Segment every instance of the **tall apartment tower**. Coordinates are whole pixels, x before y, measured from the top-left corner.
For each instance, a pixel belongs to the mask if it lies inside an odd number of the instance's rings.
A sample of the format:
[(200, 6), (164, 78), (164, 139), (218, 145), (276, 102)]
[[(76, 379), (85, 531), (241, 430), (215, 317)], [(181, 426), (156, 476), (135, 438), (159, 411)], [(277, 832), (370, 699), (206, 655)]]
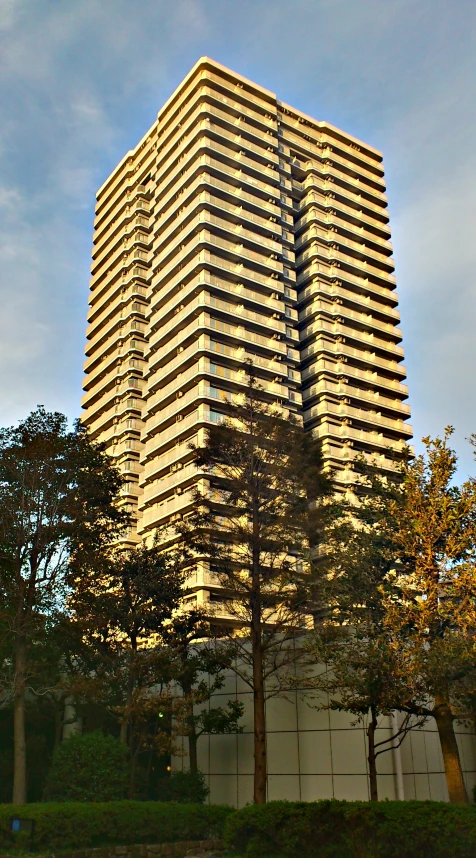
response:
[[(321, 439), (324, 455), (343, 485), (353, 482), (352, 461), (361, 452), (387, 470), (411, 435), (402, 351), (381, 153), (324, 121), (317, 121), (280, 101), (276, 95), (207, 58), (201, 58), (162, 108), (154, 124), (133, 151), (129, 151), (97, 193), (83, 419), (93, 437), (104, 441), (127, 478), (122, 500), (136, 513), (137, 523), (128, 536), (129, 545), (148, 537), (157, 527), (188, 511), (191, 487), (204, 478), (192, 466), (189, 442), (202, 440), (207, 427), (227, 412), (225, 398), (236, 395), (246, 385), (245, 360), (251, 358), (268, 400), (302, 415), (305, 427)], [(198, 601), (218, 598), (204, 570), (195, 582)]]

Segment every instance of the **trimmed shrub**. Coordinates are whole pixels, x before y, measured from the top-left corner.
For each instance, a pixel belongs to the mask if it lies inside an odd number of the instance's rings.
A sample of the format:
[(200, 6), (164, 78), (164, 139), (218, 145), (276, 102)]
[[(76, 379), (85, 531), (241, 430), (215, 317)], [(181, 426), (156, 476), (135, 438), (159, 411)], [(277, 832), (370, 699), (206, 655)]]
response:
[(46, 800), (63, 801), (102, 802), (124, 799), (127, 793), (129, 773), (128, 749), (114, 737), (96, 731), (82, 735), (73, 735), (60, 744), (54, 752), (51, 767), (48, 773), (45, 791)]
[(181, 803), (204, 803), (209, 794), (209, 790), (206, 784), (204, 776), (200, 771), (196, 772), (186, 771), (177, 771), (172, 773), (169, 777), (161, 779), (158, 785), (157, 795), (158, 801), (173, 801)]
[(296, 858), (413, 858), (473, 858), (476, 854), (476, 808), (439, 802), (351, 802), (328, 800), (314, 803), (294, 802), (271, 802), (267, 805), (245, 807), (228, 818), (225, 828), (225, 842), (230, 849), (248, 858)]
[(10, 827), (11, 817), (16, 815), (35, 820), (33, 846), (34, 852), (44, 852), (114, 845), (204, 840), (222, 838), (226, 818), (234, 809), (225, 806), (180, 804), (134, 801), (126, 801), (84, 804), (75, 802), (32, 804), (24, 806), (0, 805), (0, 849), (9, 849), (23, 845), (19, 835), (12, 834)]

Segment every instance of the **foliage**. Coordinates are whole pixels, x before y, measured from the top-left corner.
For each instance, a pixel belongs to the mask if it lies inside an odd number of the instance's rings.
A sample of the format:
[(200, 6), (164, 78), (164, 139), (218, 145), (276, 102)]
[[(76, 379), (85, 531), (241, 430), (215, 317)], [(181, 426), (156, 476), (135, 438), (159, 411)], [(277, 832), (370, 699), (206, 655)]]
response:
[(170, 801), (182, 803), (204, 804), (209, 794), (209, 789), (206, 784), (204, 776), (201, 771), (175, 771), (168, 777), (162, 779), (159, 783), (157, 798), (160, 801)]
[[(13, 702), (15, 712), (14, 765), (14, 800), (21, 802), (26, 800), (25, 709), (26, 691), (45, 694), (44, 678), (32, 654), (65, 602), (70, 574), (78, 567), (94, 568), (95, 562), (109, 544), (122, 532), (128, 521), (128, 515), (117, 507), (115, 500), (123, 480), (105, 453), (105, 447), (90, 441), (84, 428), (77, 422), (72, 431), (68, 431), (66, 418), (58, 413), (48, 413), (41, 406), (18, 426), (0, 429), (0, 628), (2, 649), (6, 650), (3, 705)], [(58, 679), (48, 674), (47, 688)]]
[(51, 767), (48, 773), (45, 793), (47, 800), (60, 801), (100, 802), (120, 800), (126, 796), (129, 776), (129, 763), (127, 749), (115, 738), (97, 731), (81, 735), (72, 735), (61, 743), (54, 752)]
[(228, 847), (248, 858), (293, 858), (297, 855), (307, 858), (448, 858), (471, 858), (476, 852), (476, 808), (454, 806), (438, 802), (387, 802), (377, 803), (331, 801), (311, 802), (271, 802), (264, 806), (249, 806), (238, 811), (227, 819), (225, 830), (225, 840)]
[(178, 733), (188, 737), (189, 764), (191, 772), (198, 772), (197, 753), (197, 742), (202, 734), (240, 733), (242, 729), (238, 723), (243, 714), (244, 707), (241, 702), (230, 699), (224, 707), (205, 707), (197, 711), (198, 707), (209, 702), (215, 693), (222, 688), (224, 683), (223, 669), (230, 666), (230, 655), (222, 645), (217, 649), (213, 636), (213, 630), (203, 611), (195, 608), (180, 613), (162, 628), (161, 637), (163, 662), (168, 664), (169, 677), (180, 686), (183, 695), (174, 697), (173, 706), (174, 725)]
[(397, 481), (374, 476), (362, 481), (359, 498), (336, 529), (328, 535), (332, 595), (327, 626), (336, 622), (356, 628), (354, 635), (342, 634), (333, 654), (327, 647), (330, 670), (335, 671), (330, 690), (339, 693), (342, 707), (362, 716), (367, 706), (370, 712), (369, 730), (375, 732), (376, 716), (397, 709), (421, 722), (431, 716), (435, 719), (441, 743), (450, 801), (463, 802), (467, 800), (454, 730), (454, 720), (471, 718), (476, 684), (476, 640), (473, 633), (476, 623), (476, 482), (471, 478), (458, 487), (454, 482), (457, 459), (447, 443), (453, 429), (448, 428), (443, 439), (423, 439), (426, 453), (403, 462)]
[[(224, 822), (233, 809), (226, 806), (179, 804), (152, 802), (118, 801), (99, 803), (84, 803), (76, 802), (32, 804), (28, 806), (28, 818), (35, 820), (34, 851), (39, 852), (76, 849), (110, 845), (145, 844), (221, 838), (223, 832)], [(19, 806), (5, 805), (0, 807), (0, 849), (9, 849), (18, 841), (10, 829), (11, 816), (25, 814), (25, 809)]]
[(93, 577), (86, 576), (77, 581), (69, 605), (74, 614), (79, 646), (73, 659), (72, 670), (81, 662), (82, 669), (74, 690), (75, 699), (84, 704), (94, 699), (115, 715), (119, 723), (121, 741), (129, 746), (132, 760), (130, 798), (134, 793), (135, 774), (147, 757), (150, 764), (151, 754), (163, 754), (171, 751), (170, 725), (172, 700), (167, 685), (171, 678), (156, 644), (163, 625), (170, 621), (184, 594), (184, 574), (179, 567), (173, 554), (165, 553), (155, 544), (151, 546), (142, 545), (106, 558)]

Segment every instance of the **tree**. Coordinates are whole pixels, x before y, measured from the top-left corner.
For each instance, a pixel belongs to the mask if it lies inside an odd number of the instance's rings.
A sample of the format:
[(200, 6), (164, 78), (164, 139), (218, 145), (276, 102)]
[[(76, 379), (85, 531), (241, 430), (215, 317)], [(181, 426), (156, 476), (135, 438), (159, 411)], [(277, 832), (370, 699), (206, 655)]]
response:
[(386, 599), (386, 625), (393, 638), (393, 645), (405, 660), (407, 680), (412, 692), (401, 709), (408, 713), (435, 719), (442, 751), (450, 802), (466, 803), (467, 798), (454, 726), (455, 721), (467, 717), (466, 703), (469, 689), (476, 689), (476, 482), (472, 477), (459, 486), (454, 483), (458, 458), (447, 443), (454, 429), (447, 427), (443, 439), (424, 438), (425, 453), (405, 465), (400, 502), (389, 506), (388, 535), (393, 540), (394, 558), (392, 581), (396, 593)]
[(49, 413), (41, 406), (17, 426), (0, 430), (0, 624), (3, 637), (11, 652), (13, 680), (10, 690), (14, 716), (14, 772), (13, 801), (20, 804), (26, 801), (25, 699), (27, 690), (35, 692), (35, 677), (30, 673), (32, 642), (41, 638), (51, 616), (58, 610), (66, 596), (68, 575), (73, 565), (87, 562), (94, 568), (94, 560), (110, 542), (118, 537), (128, 523), (128, 516), (114, 504), (123, 480), (101, 446), (90, 441), (84, 428), (77, 422), (72, 431), (68, 431), (66, 418), (58, 413)]
[[(367, 699), (371, 714), (397, 709), (421, 723), (428, 718), (434, 718), (439, 732), (450, 802), (467, 802), (454, 726), (454, 721), (470, 716), (467, 705), (476, 681), (476, 599), (476, 482), (471, 478), (458, 488), (454, 483), (457, 459), (447, 443), (453, 429), (448, 428), (443, 439), (423, 439), (426, 453), (402, 463), (399, 479), (392, 481), (374, 476), (363, 483), (363, 494), (347, 516), (343, 530), (328, 534), (331, 582), (334, 593), (328, 621), (351, 626), (356, 630), (330, 660), (341, 682), (344, 700), (351, 707)], [(348, 651), (348, 669), (340, 661)]]
[[(172, 709), (168, 686), (170, 679), (158, 645), (163, 628), (177, 610), (184, 595), (184, 575), (173, 552), (164, 553), (157, 544), (149, 546), (142, 544), (135, 548), (116, 552), (104, 560), (93, 576), (85, 575), (77, 578), (69, 603), (82, 638), (90, 643), (83, 653), (80, 683), (77, 687), (78, 697), (100, 700), (120, 717), (120, 742), (128, 744), (131, 755), (131, 795), (134, 791), (133, 781), (138, 755), (151, 742), (162, 742), (162, 751), (169, 747), (170, 735), (163, 728), (170, 723), (161, 718)], [(78, 651), (75, 658), (76, 664), (80, 655)]]
[(197, 746), (199, 738), (204, 734), (238, 733), (243, 731), (238, 722), (243, 715), (244, 707), (239, 701), (229, 700), (226, 707), (206, 707), (197, 712), (197, 707), (209, 702), (215, 693), (223, 687), (224, 682), (222, 671), (230, 662), (230, 658), (223, 647), (217, 649), (213, 637), (213, 631), (203, 611), (194, 609), (183, 611), (162, 628), (162, 640), (165, 647), (164, 653), (169, 663), (169, 674), (172, 681), (177, 683), (183, 695), (175, 700), (174, 713), (177, 731), (185, 733), (188, 740), (189, 764), (191, 773), (198, 773)]
[(311, 548), (317, 544), (322, 520), (321, 500), (330, 493), (330, 480), (324, 473), (319, 443), (306, 434), (298, 419), (264, 403), (264, 393), (255, 382), (252, 367), (248, 366), (249, 383), (241, 404), (227, 403), (228, 419), (210, 428), (207, 443), (202, 447), (193, 447), (195, 463), (208, 476), (210, 489), (196, 492), (194, 510), (188, 519), (176, 526), (187, 550), (195, 555), (193, 561), (206, 564), (220, 586), (228, 616), (221, 624), (222, 632), (234, 654), (234, 669), (253, 691), (254, 731), (254, 801), (259, 804), (266, 802), (266, 745), (265, 698), (282, 692), (288, 666), (294, 662), (296, 638), (309, 618), (304, 615), (308, 597), (305, 577), (311, 562)]
[[(329, 708), (347, 712), (356, 716), (356, 721), (367, 724), (368, 768), (371, 800), (378, 800), (377, 775), (377, 758), (402, 742), (410, 729), (421, 726), (425, 719), (407, 716), (395, 734), (383, 741), (376, 742), (376, 732), (380, 718), (391, 714), (409, 695), (401, 652), (394, 648), (386, 624), (386, 599), (395, 591), (389, 574), (394, 565), (394, 544), (388, 533), (389, 508), (402, 498), (401, 468), (397, 467), (392, 477), (383, 477), (362, 459), (357, 459), (355, 465), (357, 476), (351, 495), (335, 502), (333, 518), (326, 527), (325, 556), (320, 558), (321, 567), (313, 596), (319, 600), (315, 611), (321, 617), (308, 639), (305, 659), (295, 683), (305, 688), (305, 695), (323, 700), (323, 695), (328, 696), (328, 704), (320, 703), (316, 708)], [(316, 664), (321, 666), (319, 673), (315, 673)]]

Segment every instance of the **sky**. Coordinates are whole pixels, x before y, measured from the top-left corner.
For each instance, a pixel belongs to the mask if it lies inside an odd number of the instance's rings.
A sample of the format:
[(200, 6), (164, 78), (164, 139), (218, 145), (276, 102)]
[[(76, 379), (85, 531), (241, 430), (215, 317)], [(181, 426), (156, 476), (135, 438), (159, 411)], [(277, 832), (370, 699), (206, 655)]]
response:
[(73, 417), (79, 415), (95, 192), (128, 149), (135, 145), (154, 121), (158, 110), (200, 56), (209, 56), (276, 93), (278, 97), (318, 119), (328, 121), (383, 151), (384, 159), (416, 449), (422, 436), (440, 434), (449, 423), (455, 427), (454, 441), (463, 478), (476, 468), (467, 439), (476, 429), (476, 301), (476, 0), (43, 0), (0, 0), (0, 426), (17, 422), (40, 403)]

